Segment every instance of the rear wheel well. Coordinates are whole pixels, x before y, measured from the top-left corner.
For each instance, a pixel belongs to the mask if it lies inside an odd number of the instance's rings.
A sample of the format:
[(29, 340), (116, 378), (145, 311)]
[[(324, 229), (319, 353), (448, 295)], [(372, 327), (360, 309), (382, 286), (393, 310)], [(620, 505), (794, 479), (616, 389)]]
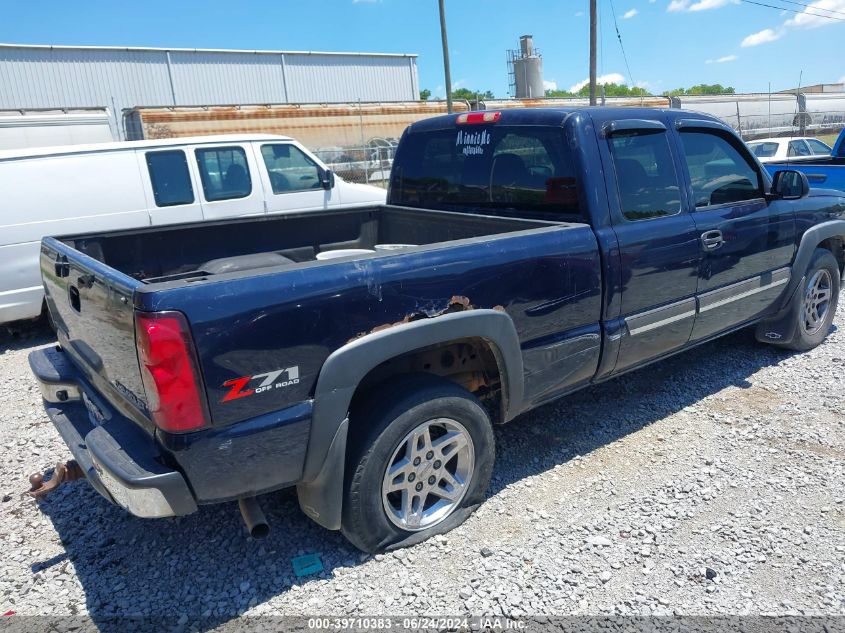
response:
[[(423, 373), (439, 376), (463, 387), (478, 397), (488, 410), (491, 420), (497, 422), (504, 419), (502, 408), (502, 375), (494, 348), (486, 339), (474, 337), (440, 343), (410, 351), (383, 362), (368, 372), (359, 383), (350, 405), (350, 410), (354, 410), (357, 403), (385, 383), (402, 375)], [(350, 419), (350, 423), (354, 428), (355, 421)]]
[(845, 271), (845, 238), (841, 237), (831, 237), (821, 242), (818, 247), (824, 249), (831, 251), (839, 264), (840, 276), (842, 276)]

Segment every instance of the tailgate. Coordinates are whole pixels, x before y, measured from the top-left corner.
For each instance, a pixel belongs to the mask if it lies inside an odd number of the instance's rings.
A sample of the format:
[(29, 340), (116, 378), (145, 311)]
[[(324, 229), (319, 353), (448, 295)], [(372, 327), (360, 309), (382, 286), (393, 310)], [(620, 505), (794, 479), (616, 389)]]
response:
[(47, 304), (56, 327), (59, 341), (77, 366), (102, 395), (116, 407), (151, 429), (135, 345), (133, 292), (143, 284), (65, 243), (54, 238), (44, 238), (41, 248), (40, 263)]

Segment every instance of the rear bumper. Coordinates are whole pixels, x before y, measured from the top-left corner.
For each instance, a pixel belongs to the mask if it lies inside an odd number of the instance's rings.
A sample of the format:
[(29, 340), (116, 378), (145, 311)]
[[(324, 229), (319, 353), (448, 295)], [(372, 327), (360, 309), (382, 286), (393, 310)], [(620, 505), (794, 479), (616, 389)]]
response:
[[(65, 353), (54, 347), (30, 352), (29, 360), (32, 371), (38, 381), (44, 400), (45, 410), (93, 487), (110, 501), (124, 508), (135, 516), (148, 518), (187, 515), (197, 510), (197, 504), (182, 474), (161, 464), (159, 452), (152, 437), (100, 398), (70, 362)], [(94, 421), (88, 406), (97, 411), (101, 421)], [(84, 398), (94, 405), (86, 404)]]

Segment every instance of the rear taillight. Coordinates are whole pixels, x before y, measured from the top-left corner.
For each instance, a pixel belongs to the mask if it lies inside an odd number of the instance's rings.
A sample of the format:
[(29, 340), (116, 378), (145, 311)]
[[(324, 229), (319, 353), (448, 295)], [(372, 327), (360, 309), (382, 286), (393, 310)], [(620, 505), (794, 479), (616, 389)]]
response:
[(494, 123), (498, 121), (501, 116), (501, 112), (495, 111), (493, 112), (478, 112), (464, 113), (459, 115), (456, 120), (456, 124), (471, 124)]
[(202, 389), (198, 365), (190, 332), (186, 319), (181, 313), (171, 311), (153, 313), (135, 312), (135, 333), (141, 374), (150, 412), (154, 423), (163, 430), (171, 432), (193, 431), (208, 425), (208, 413)]

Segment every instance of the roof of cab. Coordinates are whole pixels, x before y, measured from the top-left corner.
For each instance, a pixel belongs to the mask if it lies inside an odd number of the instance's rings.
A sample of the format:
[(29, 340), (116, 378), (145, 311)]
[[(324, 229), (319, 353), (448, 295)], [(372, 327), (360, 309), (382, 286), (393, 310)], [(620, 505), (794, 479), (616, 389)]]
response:
[[(661, 117), (693, 119), (703, 119), (720, 122), (719, 119), (705, 113), (678, 109), (599, 106), (582, 106), (566, 108), (515, 108), (490, 111), (501, 113), (497, 125), (561, 125), (570, 115), (585, 115), (597, 123), (622, 119), (653, 119), (657, 114)], [(458, 125), (456, 119), (461, 113), (438, 116), (418, 121), (409, 126), (409, 131), (422, 131), (448, 128)]]
[(262, 134), (232, 134), (230, 135), (209, 135), (133, 141), (98, 143), (40, 147), (0, 150), (0, 160), (14, 159), (69, 154), (106, 152), (152, 148), (172, 147), (177, 146), (235, 142), (276, 141), (292, 141), (290, 137), (278, 135)]

